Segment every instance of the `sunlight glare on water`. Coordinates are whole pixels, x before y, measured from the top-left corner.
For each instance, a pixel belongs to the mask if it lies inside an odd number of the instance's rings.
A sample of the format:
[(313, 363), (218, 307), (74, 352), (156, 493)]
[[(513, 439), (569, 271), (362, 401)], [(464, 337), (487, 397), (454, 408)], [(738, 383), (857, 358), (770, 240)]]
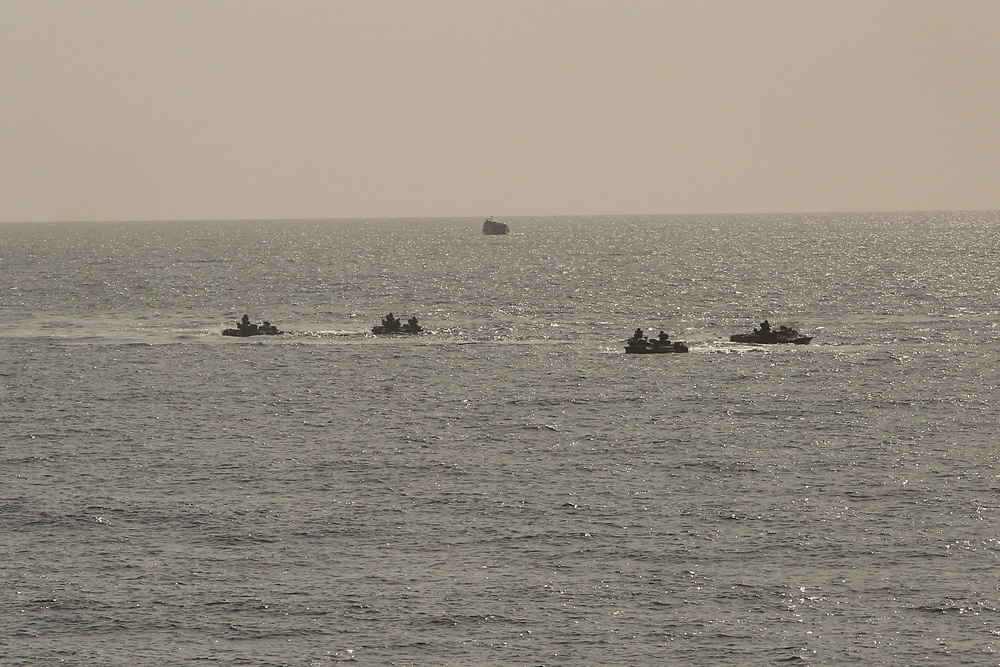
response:
[[(0, 252), (5, 272), (0, 459), (8, 482), (0, 498), (1, 651), (6, 665), (311, 664), (483, 665), (948, 664), (992, 664), (997, 644), (997, 391), (996, 213), (692, 216), (512, 219), (510, 236), (484, 237), (476, 219), (3, 225)], [(748, 346), (728, 342), (766, 318), (816, 336), (807, 346)], [(637, 326), (689, 342), (690, 354), (625, 355), (623, 344)], [(418, 317), (428, 331), (418, 336), (374, 337), (368, 331), (388, 312)], [(285, 335), (238, 339), (220, 335), (243, 314), (279, 325)]]

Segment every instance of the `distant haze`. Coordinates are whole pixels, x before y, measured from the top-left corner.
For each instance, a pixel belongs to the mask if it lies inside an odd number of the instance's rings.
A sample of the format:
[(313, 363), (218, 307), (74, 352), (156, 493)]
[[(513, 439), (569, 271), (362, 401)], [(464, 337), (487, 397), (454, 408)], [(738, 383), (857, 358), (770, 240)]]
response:
[(0, 221), (475, 216), (587, 214), (1000, 209), (1000, 2), (975, 0), (750, 0), (496, 0), (281, 0), (0, 1)]

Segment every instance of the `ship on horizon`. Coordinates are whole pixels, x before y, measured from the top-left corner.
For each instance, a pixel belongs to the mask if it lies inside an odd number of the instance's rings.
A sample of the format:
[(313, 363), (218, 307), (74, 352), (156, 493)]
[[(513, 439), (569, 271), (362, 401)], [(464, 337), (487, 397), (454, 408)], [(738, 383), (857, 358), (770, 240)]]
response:
[(500, 222), (494, 219), (493, 216), (486, 218), (483, 224), (483, 235), (505, 235), (509, 233), (509, 227), (506, 223)]

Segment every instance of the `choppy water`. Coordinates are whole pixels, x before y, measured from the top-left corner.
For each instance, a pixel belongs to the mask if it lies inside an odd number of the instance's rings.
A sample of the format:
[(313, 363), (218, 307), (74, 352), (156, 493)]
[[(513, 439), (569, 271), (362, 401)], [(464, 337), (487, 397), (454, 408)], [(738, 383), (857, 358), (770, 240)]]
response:
[[(916, 214), (513, 219), (509, 237), (483, 237), (479, 220), (331, 221), (0, 226), (0, 397), (0, 653), (3, 665), (330, 665), (547, 665), (998, 664), (998, 409), (998, 213)], [(724, 342), (766, 317), (817, 336), (808, 347), (746, 347)], [(636, 326), (667, 330), (692, 346), (688, 355), (625, 356), (622, 344)], [(420, 316), (427, 335), (385, 340), (365, 333), (385, 311)], [(230, 339), (219, 333), (245, 312), (289, 331), (281, 338)]]

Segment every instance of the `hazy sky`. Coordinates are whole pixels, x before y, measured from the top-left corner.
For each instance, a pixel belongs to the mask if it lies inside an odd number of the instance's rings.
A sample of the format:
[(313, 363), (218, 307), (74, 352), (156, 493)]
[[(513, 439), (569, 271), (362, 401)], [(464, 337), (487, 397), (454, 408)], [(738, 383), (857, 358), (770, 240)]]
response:
[(1000, 0), (315, 0), (0, 0), (0, 221), (440, 216), (1000, 209)]

